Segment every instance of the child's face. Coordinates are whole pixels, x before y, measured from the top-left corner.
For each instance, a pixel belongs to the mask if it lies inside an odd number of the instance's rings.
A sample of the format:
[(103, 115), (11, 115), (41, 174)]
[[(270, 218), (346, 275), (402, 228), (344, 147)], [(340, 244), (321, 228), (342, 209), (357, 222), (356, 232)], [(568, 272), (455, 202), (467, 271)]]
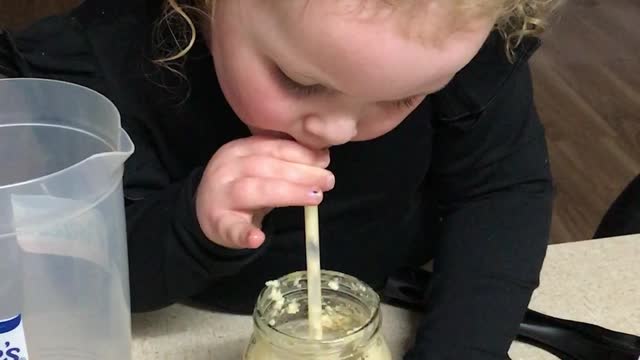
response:
[(254, 132), (290, 137), (307, 146), (320, 149), (349, 142), (376, 138), (392, 130), (428, 95), (444, 87), (460, 69), (470, 61), (482, 45), (491, 30), (494, 19), (480, 19), (455, 31), (432, 31), (448, 27), (448, 11), (439, 6), (440, 0), (425, 0), (425, 10), (418, 20), (419, 29), (416, 37), (409, 36), (396, 27), (397, 22), (413, 20), (397, 18), (402, 15), (363, 16), (366, 9), (350, 12), (336, 9), (335, 5), (360, 1), (218, 0), (212, 30), (211, 47), (220, 84), (228, 101), (242, 121)]

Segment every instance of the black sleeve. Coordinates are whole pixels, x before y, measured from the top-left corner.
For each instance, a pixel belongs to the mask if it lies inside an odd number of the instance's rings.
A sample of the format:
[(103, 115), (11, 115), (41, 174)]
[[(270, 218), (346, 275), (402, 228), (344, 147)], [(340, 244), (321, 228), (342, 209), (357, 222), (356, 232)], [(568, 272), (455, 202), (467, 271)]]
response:
[(134, 311), (153, 310), (196, 295), (217, 279), (234, 274), (262, 252), (258, 250), (232, 250), (218, 246), (207, 238), (202, 231), (197, 219), (195, 207), (195, 194), (203, 172), (202, 168), (195, 169), (187, 178), (177, 181), (170, 180), (153, 150), (137, 132), (134, 126), (128, 125), (127, 130), (134, 140), (136, 151), (125, 167), (124, 187), (125, 195), (132, 306)]
[(8, 32), (0, 28), (0, 78), (6, 78), (17, 77), (21, 72), (20, 66), (21, 62), (18, 58), (18, 53), (12, 38)]
[[(11, 77), (32, 77), (49, 78), (71, 82), (88, 87), (102, 93), (116, 103), (122, 116), (122, 124), (133, 140), (136, 150), (125, 166), (124, 186), (128, 243), (132, 311), (144, 311), (156, 309), (193, 296), (217, 279), (232, 274), (259, 255), (260, 251), (229, 250), (216, 245), (207, 238), (201, 230), (196, 217), (194, 197), (203, 169), (196, 169), (184, 179), (171, 179), (155, 152), (148, 135), (140, 124), (144, 122), (135, 106), (131, 106), (125, 97), (128, 84), (109, 75), (108, 64), (111, 60), (96, 56), (92, 42), (79, 23), (71, 16), (59, 16), (46, 19), (35, 24), (23, 32), (16, 34), (3, 33), (0, 39), (0, 72)], [(109, 51), (115, 56), (120, 53)]]
[[(489, 70), (463, 75), (468, 79), (451, 85), (468, 94), (463, 102), (481, 104), (474, 109), (436, 121), (435, 150), (433, 170), (441, 216), (440, 237), (435, 245), (434, 271), (425, 318), (417, 334), (415, 347), (405, 356), (407, 360), (471, 359), (478, 360), (504, 360), (528, 305), (533, 291), (538, 285), (540, 272), (548, 243), (552, 198), (552, 185), (544, 133), (534, 107), (529, 69), (525, 59), (494, 74)], [(484, 77), (500, 90), (483, 89), (489, 93), (474, 92), (467, 87)], [(488, 100), (483, 105), (478, 99)]]

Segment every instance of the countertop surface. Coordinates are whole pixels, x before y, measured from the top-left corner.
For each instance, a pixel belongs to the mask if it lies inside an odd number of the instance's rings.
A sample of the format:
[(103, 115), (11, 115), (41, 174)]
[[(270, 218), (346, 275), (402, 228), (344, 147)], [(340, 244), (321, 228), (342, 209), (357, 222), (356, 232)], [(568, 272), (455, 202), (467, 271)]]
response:
[[(613, 330), (640, 335), (640, 249), (640, 235), (553, 245), (549, 247), (541, 276), (541, 284), (534, 294), (530, 308), (552, 316), (596, 324)], [(241, 359), (244, 348), (252, 331), (251, 317), (214, 313), (181, 305), (175, 305), (162, 310), (133, 316), (133, 360), (149, 359), (228, 360)], [(411, 342), (411, 335), (420, 320), (417, 315), (404, 310), (383, 305), (383, 332), (395, 358), (400, 359)], [(510, 351), (511, 359), (544, 360), (557, 358), (541, 350), (519, 343), (514, 343)]]

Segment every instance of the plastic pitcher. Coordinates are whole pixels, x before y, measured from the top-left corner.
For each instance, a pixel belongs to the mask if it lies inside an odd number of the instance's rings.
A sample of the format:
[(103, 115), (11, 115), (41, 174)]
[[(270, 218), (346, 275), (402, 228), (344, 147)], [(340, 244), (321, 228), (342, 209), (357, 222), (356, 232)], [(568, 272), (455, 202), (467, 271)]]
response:
[(133, 143), (121, 127), (118, 110), (106, 97), (84, 87), (57, 81), (34, 79), (6, 79), (0, 81), (0, 360), (130, 359), (131, 328), (126, 235), (122, 186), (123, 164), (133, 151)]

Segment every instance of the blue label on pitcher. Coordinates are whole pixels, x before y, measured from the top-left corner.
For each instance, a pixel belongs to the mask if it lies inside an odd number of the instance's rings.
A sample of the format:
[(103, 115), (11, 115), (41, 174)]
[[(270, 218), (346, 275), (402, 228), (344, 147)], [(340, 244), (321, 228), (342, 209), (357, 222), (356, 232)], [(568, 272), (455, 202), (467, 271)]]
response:
[(12, 318), (4, 320), (0, 320), (0, 360), (28, 360), (28, 356), (21, 314)]

